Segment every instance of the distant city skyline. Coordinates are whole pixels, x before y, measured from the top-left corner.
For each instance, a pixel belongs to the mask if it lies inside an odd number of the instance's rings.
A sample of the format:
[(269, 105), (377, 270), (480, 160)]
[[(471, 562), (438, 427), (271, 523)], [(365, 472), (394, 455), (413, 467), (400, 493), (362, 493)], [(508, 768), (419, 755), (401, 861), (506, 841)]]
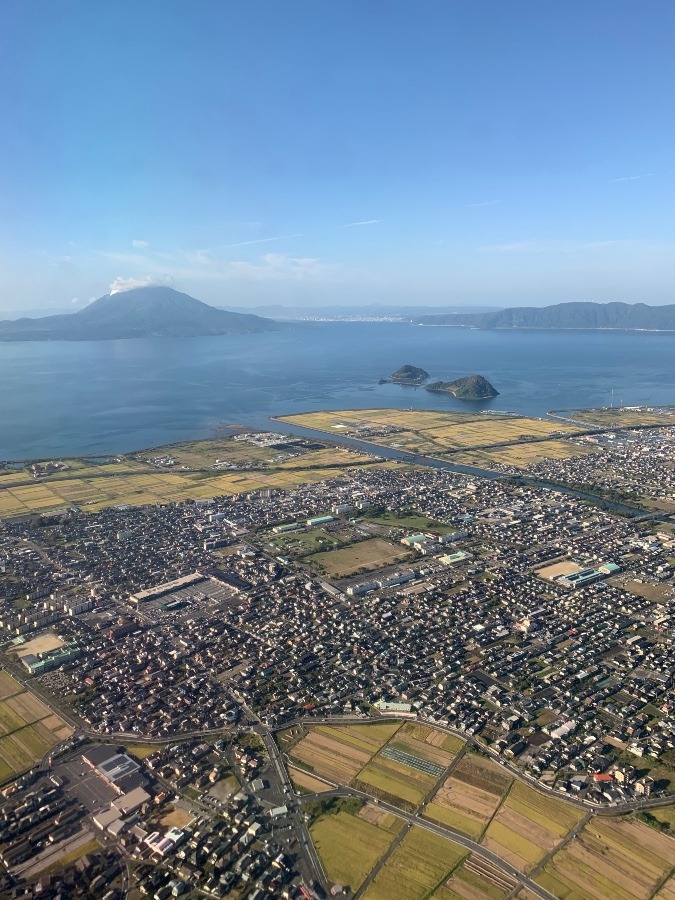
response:
[(83, 308), (92, 298), (139, 284), (167, 284), (216, 306), (272, 305), (538, 306), (573, 300), (675, 303), (675, 183), (671, 86), (675, 72), (672, 44), (675, 8), (671, 2), (524, 0), (471, 4), (442, 0), (418, 4), (396, 0), (286, 1), (148, 0), (101, 5), (75, 0), (56, 5), (30, 0), (11, 0), (0, 7), (0, 106), (5, 134), (0, 153), (0, 310)]

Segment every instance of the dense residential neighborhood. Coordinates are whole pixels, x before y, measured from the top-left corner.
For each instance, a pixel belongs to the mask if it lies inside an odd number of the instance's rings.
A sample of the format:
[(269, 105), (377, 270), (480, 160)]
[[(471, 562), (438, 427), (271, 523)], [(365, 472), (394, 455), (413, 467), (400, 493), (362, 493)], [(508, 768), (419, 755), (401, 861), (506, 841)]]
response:
[[(0, 840), (8, 897), (30, 893), (42, 868), (33, 861), (60, 840), (64, 851), (94, 842), (67, 877), (73, 895), (119, 897), (133, 885), (140, 895), (276, 897), (320, 896), (331, 886), (309, 838), (301, 794), (282, 741), (289, 728), (301, 726), (305, 735), (321, 723), (414, 720), (457, 738), (514, 776), (592, 812), (664, 803), (675, 790), (674, 534), (665, 516), (621, 517), (573, 495), (510, 479), (487, 479), (445, 470), (392, 464), (346, 471), (337, 477), (283, 491), (267, 489), (206, 500), (7, 519), (0, 524), (0, 557), (4, 574), (1, 616), (5, 694), (26, 689), (59, 715), (65, 739), (35, 755), (35, 766), (12, 781), (10, 756), (2, 794)], [(594, 454), (560, 462), (569, 482), (603, 458)], [(621, 463), (622, 492), (633, 469), (625, 462), (630, 443), (613, 446)], [(69, 896), (47, 876), (40, 876), (41, 896)], [(356, 790), (331, 780), (313, 790)], [(398, 749), (393, 758), (415, 767), (415, 757)], [(371, 802), (393, 802), (387, 791), (371, 795)], [(671, 438), (653, 434), (652, 451)], [(642, 454), (649, 472), (659, 454)]]

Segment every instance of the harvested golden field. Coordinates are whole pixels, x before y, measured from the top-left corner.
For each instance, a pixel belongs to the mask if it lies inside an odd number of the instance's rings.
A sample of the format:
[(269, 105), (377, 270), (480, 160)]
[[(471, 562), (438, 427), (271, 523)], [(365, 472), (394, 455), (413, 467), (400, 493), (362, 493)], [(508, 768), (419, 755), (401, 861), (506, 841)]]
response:
[(422, 900), (430, 895), (433, 891), (467, 855), (467, 851), (452, 842), (414, 825), (406, 835), (369, 886), (364, 895), (365, 900)]
[(450, 877), (432, 894), (433, 900), (501, 900), (511, 892), (516, 884), (516, 879), (507, 874), (499, 867), (489, 862), (476, 854), (470, 854), (453, 872)]
[(288, 771), (294, 786), (301, 792), (308, 793), (320, 793), (332, 790), (331, 785), (311, 775), (307, 772), (293, 766), (289, 766)]
[(412, 811), (425, 797), (437, 781), (435, 777), (385, 757), (380, 754), (372, 759), (358, 774), (352, 782), (354, 787), (406, 810)]
[(403, 820), (372, 803), (366, 803), (358, 813), (358, 817), (387, 831), (393, 834), (397, 834), (403, 826)]
[(295, 745), (291, 751), (291, 761), (303, 763), (311, 774), (313, 772), (338, 784), (348, 784), (357, 772), (365, 766), (377, 748), (371, 749), (367, 741), (356, 735), (352, 736), (328, 725), (320, 725)]
[(512, 779), (497, 765), (474, 754), (466, 754), (453, 770), (451, 775), (446, 781), (425, 810), (424, 815), (428, 818), (464, 833), (474, 839), (478, 839), (499, 806), (505, 793), (512, 783)]
[[(573, 897), (586, 900), (645, 900), (652, 897), (656, 889), (675, 865), (675, 840), (666, 836), (631, 818), (623, 817), (609, 819), (595, 818), (586, 825), (577, 839), (568, 843), (565, 848), (552, 859), (535, 879), (544, 888), (561, 897)], [(664, 885), (665, 897), (672, 890)]]
[(42, 758), (55, 744), (71, 735), (73, 730), (58, 715), (54, 713), (38, 698), (4, 673), (0, 673), (0, 687), (4, 692), (4, 698), (0, 702), (0, 783), (16, 775), (27, 769), (36, 761)]
[(444, 768), (447, 767), (454, 758), (455, 754), (442, 749), (442, 746), (437, 746), (426, 740), (419, 740), (406, 731), (405, 724), (396, 737), (396, 740), (391, 742), (390, 746), (394, 748), (399, 749), (413, 756), (435, 763)]
[(480, 843), (507, 861), (520, 871), (527, 872), (558, 844), (581, 819), (584, 815), (576, 807), (549, 797), (521, 783), (516, 781), (489, 825)]
[(310, 834), (328, 877), (332, 881), (349, 887), (350, 891), (356, 891), (391, 844), (394, 838), (394, 833), (360, 816), (355, 816), (343, 810), (323, 815), (310, 826)]
[(1, 701), (23, 690), (22, 685), (13, 678), (5, 671), (0, 671), (0, 701)]
[(574, 442), (557, 440), (531, 442), (530, 443), (512, 444), (498, 449), (488, 450), (477, 450), (466, 453), (459, 454), (455, 457), (456, 461), (474, 465), (490, 467), (497, 463), (518, 468), (526, 468), (531, 465), (550, 459), (563, 459), (576, 456), (587, 455), (597, 452), (597, 448), (593, 446)]
[[(416, 410), (368, 409), (303, 414), (281, 418), (285, 421), (320, 430), (332, 434), (360, 437), (371, 442), (414, 452), (443, 455), (447, 452), (499, 444), (514, 444), (525, 438), (546, 438), (552, 435), (576, 434), (581, 428), (555, 421), (534, 419), (521, 416), (493, 415)], [(566, 449), (568, 445), (558, 441), (552, 441), (556, 446), (549, 451), (554, 454), (576, 453)]]
[(339, 549), (311, 555), (307, 560), (315, 569), (330, 578), (341, 578), (354, 574), (360, 570), (373, 571), (411, 558), (411, 553), (401, 545), (395, 545), (378, 538), (373, 538)]
[(311, 483), (344, 475), (345, 469), (355, 465), (378, 465), (372, 458), (361, 454), (329, 449), (308, 453), (295, 459), (283, 460), (269, 468), (208, 474), (201, 472), (182, 472), (178, 469), (165, 471), (140, 463), (97, 466), (65, 472), (42, 481), (18, 484), (0, 478), (0, 517), (9, 517), (34, 512), (45, 512), (75, 505), (87, 512), (94, 512), (113, 505), (153, 505), (190, 499), (201, 499), (271, 488), (290, 489), (304, 483)]

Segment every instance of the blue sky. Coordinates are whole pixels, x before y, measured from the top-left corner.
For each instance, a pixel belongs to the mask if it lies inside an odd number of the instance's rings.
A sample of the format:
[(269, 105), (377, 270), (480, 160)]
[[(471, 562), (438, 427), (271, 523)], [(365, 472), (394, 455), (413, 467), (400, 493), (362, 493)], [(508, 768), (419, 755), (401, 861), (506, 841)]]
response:
[(82, 0), (4, 0), (0, 13), (0, 309), (79, 306), (117, 286), (163, 281), (218, 305), (361, 303), (537, 305), (568, 300), (675, 302), (675, 120), (673, 116), (675, 5), (671, 0), (486, 0), (478, 3), (465, 0), (117, 0), (106, 4)]

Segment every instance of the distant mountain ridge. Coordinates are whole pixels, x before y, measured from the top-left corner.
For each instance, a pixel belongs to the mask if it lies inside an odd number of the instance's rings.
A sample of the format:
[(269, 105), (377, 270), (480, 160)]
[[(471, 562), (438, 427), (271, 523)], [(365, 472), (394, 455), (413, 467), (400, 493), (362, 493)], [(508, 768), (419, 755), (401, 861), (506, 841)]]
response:
[(412, 321), (424, 325), (445, 325), (492, 329), (598, 329), (675, 331), (675, 305), (651, 306), (642, 303), (630, 304), (619, 302), (602, 303), (586, 302), (570, 302), (543, 307), (515, 307), (487, 313), (462, 313), (446, 315), (426, 315), (415, 317)]
[(95, 340), (160, 337), (189, 337), (270, 331), (283, 327), (272, 320), (254, 315), (230, 312), (210, 306), (172, 288), (163, 286), (146, 286), (101, 297), (82, 310), (70, 314), (49, 316), (35, 319), (25, 318), (0, 322), (0, 341)]

